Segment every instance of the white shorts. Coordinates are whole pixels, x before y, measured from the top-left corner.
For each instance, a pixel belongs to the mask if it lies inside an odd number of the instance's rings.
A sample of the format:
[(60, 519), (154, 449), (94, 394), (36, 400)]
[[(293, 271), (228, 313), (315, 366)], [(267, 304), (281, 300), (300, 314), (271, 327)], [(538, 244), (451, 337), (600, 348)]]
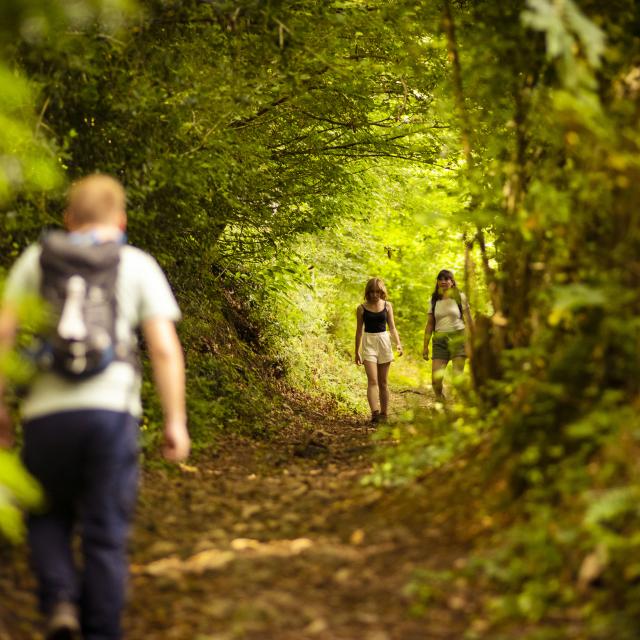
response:
[(387, 330), (383, 332), (375, 333), (364, 332), (363, 336), (361, 352), (361, 357), (363, 361), (375, 362), (379, 364), (387, 363), (394, 360), (390, 334)]

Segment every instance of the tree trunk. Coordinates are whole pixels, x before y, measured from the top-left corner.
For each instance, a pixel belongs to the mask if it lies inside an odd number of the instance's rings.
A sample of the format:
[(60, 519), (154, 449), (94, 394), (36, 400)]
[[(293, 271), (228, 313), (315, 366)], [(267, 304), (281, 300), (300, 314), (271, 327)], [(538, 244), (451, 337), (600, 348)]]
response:
[[(467, 174), (472, 172), (475, 165), (472, 151), (471, 126), (468, 112), (466, 107), (459, 51), (456, 36), (456, 30), (451, 7), (450, 0), (445, 0), (443, 11), (443, 26), (447, 39), (448, 56), (452, 69), (453, 90), (461, 134), (463, 151), (467, 167)], [(479, 388), (489, 379), (499, 377), (498, 355), (504, 347), (504, 329), (502, 323), (495, 324), (488, 318), (479, 322), (471, 341), (471, 360), (475, 387)], [(494, 311), (494, 318), (503, 319), (503, 290), (500, 282), (496, 277), (495, 271), (490, 267), (482, 228), (478, 226), (476, 236), (481, 250), (484, 273)], [(469, 206), (472, 211), (477, 205), (473, 198)]]

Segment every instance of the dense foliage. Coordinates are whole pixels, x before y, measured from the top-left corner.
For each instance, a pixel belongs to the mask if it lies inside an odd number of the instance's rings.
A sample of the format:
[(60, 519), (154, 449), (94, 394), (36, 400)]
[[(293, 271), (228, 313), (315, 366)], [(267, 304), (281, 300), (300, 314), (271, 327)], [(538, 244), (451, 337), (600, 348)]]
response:
[[(99, 169), (122, 177), (130, 196), (130, 239), (157, 255), (176, 289), (187, 318), (182, 329), (189, 360), (191, 419), (201, 444), (207, 444), (212, 428), (245, 424), (260, 430), (260, 402), (267, 402), (269, 385), (285, 382), (329, 395), (354, 408), (351, 359), (354, 310), (367, 277), (379, 274), (387, 280), (405, 344), (418, 353), (432, 279), (441, 266), (454, 266), (478, 314), (471, 381), (449, 413), (407, 418), (394, 432), (401, 444), (373, 481), (398, 483), (481, 443), (495, 473), (505, 477), (516, 524), (497, 535), (495, 555), (483, 557), (480, 574), (505, 595), (490, 604), (494, 619), (569, 620), (591, 637), (633, 638), (640, 621), (637, 551), (640, 544), (638, 425), (640, 228), (637, 210), (640, 96), (638, 9), (632, 0), (422, 1), (180, 2), (148, 0), (131, 7), (109, 2), (4, 4), (3, 35), (20, 34), (3, 52), (0, 145), (1, 255), (4, 268), (42, 226), (57, 223), (63, 179)], [(153, 437), (154, 410), (147, 416), (147, 432)], [(405, 375), (418, 375), (416, 361), (406, 366)]]

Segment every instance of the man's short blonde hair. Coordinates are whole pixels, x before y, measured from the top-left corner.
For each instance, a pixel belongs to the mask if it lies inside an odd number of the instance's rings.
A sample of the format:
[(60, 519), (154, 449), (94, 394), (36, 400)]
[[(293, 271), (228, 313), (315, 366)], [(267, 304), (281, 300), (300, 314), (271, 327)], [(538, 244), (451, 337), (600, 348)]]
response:
[(75, 224), (108, 223), (112, 221), (119, 215), (124, 214), (126, 207), (126, 195), (123, 185), (116, 179), (106, 174), (92, 174), (73, 183), (68, 191), (66, 216)]

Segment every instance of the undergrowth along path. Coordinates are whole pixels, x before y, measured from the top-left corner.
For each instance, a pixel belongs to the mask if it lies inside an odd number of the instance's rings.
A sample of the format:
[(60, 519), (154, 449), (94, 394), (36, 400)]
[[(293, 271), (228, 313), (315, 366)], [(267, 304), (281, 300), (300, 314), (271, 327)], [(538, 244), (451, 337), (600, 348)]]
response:
[[(234, 436), (223, 439), (215, 450), (201, 453), (177, 470), (154, 464), (144, 472), (131, 552), (132, 589), (125, 621), (128, 640), (159, 638), (170, 640), (415, 640), (461, 639), (474, 616), (475, 604), (462, 583), (452, 592), (438, 593), (437, 573), (464, 564), (475, 531), (473, 498), (459, 484), (465, 476), (449, 470), (447, 478), (432, 476), (408, 490), (379, 489), (361, 482), (371, 470), (377, 447), (393, 445), (372, 442), (373, 428), (361, 418), (345, 418), (294, 399), (282, 414), (270, 417), (281, 425), (273, 438), (259, 441)], [(9, 557), (10, 575), (0, 585), (9, 587), (7, 603), (11, 614), (0, 628), (0, 640), (37, 639), (31, 578), (27, 574), (24, 549)], [(435, 576), (432, 584), (427, 583), (434, 606), (416, 608), (409, 585), (418, 574)], [(396, 408), (414, 401), (414, 393), (395, 396)]]

